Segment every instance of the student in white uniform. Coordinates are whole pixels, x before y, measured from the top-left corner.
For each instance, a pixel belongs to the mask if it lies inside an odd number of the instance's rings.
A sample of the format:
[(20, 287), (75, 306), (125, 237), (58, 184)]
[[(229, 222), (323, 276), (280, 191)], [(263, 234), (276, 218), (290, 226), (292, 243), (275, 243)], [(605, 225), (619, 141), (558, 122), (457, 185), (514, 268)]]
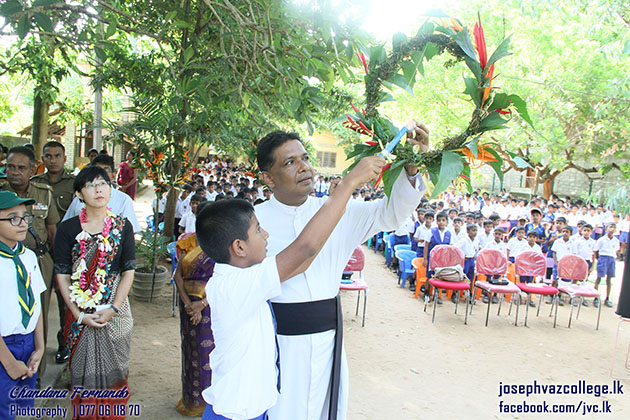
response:
[(282, 371), (279, 364), (274, 315), (269, 299), (281, 294), (281, 283), (306, 270), (313, 261), (344, 213), (347, 202), (355, 188), (378, 177), (386, 162), (382, 157), (364, 157), (336, 188), (334, 196), (327, 200), (291, 244), (275, 256), (266, 257), (268, 234), (260, 225), (255, 215), (253, 206), (245, 200), (224, 200), (206, 205), (201, 211), (197, 220), (197, 239), (204, 252), (216, 262), (212, 279), (205, 287), (207, 300), (211, 309), (215, 349), (210, 354), (210, 365), (212, 369), (212, 384), (201, 393), (207, 404), (202, 420), (248, 419), (267, 420), (267, 410), (274, 405), (282, 388), (294, 373), (289, 370)]
[[(292, 373), (282, 381), (282, 392), (275, 407), (270, 410), (270, 418), (274, 420), (303, 420), (346, 419), (348, 384), (347, 364), (342, 349), (341, 316), (337, 316), (339, 281), (348, 260), (357, 246), (379, 231), (391, 231), (400, 226), (419, 204), (425, 189), (416, 167), (407, 166), (395, 181), (389, 199), (361, 202), (352, 199), (346, 208), (346, 213), (314, 262), (305, 272), (282, 284), (282, 294), (273, 300), (277, 320), (282, 370)], [(263, 228), (269, 232), (269, 255), (275, 255), (293, 241), (326, 200), (322, 198), (310, 197), (315, 174), (303, 145), (296, 133), (275, 132), (264, 137), (258, 144), (258, 163), (264, 182), (274, 191), (271, 199), (255, 207), (256, 214)], [(407, 141), (428, 151), (428, 129), (416, 123), (412, 130), (416, 138)], [(313, 318), (316, 314), (326, 321), (325, 325)]]
[[(611, 280), (615, 276), (616, 270), (616, 263), (617, 253), (620, 249), (620, 242), (614, 235), (616, 228), (616, 223), (609, 223), (606, 228), (606, 234), (597, 240), (595, 248), (597, 259), (597, 278), (595, 284), (595, 288), (597, 289), (602, 278), (606, 277), (606, 283), (607, 287), (606, 296), (604, 303), (607, 307), (613, 307), (611, 300), (610, 302)], [(594, 303), (596, 307), (599, 306), (599, 299), (595, 298)]]
[(3, 369), (0, 369), (0, 419), (14, 419), (15, 413), (10, 406), (34, 407), (34, 399), (13, 399), (8, 391), (15, 387), (36, 388), (37, 371), (45, 350), (43, 334), (43, 320), (41, 316), (41, 294), (46, 288), (38, 264), (36, 255), (21, 243), (26, 237), (28, 226), (32, 221), (33, 215), (27, 212), (26, 206), (36, 203), (34, 199), (21, 199), (14, 192), (0, 191), (0, 273), (0, 332), (2, 336), (0, 340), (0, 361)]
[(180, 221), (179, 226), (179, 234), (188, 233), (194, 233), (196, 230), (196, 212), (198, 207), (200, 203), (207, 201), (203, 196), (196, 194), (191, 197), (190, 203), (190, 211), (184, 215)]

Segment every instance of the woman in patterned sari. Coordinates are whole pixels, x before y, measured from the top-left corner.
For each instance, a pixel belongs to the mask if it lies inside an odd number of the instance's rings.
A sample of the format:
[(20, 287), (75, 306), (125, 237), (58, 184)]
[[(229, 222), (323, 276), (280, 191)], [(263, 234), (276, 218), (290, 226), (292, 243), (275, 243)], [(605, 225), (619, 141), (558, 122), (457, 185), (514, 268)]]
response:
[(175, 404), (179, 413), (189, 416), (202, 416), (206, 403), (200, 393), (211, 384), (211, 370), (209, 364), (209, 355), (214, 346), (210, 317), (210, 309), (205, 298), (205, 285), (213, 273), (214, 261), (205, 255), (197, 243), (195, 234), (185, 237), (177, 241), (177, 249), (179, 257), (179, 263), (174, 278), (180, 297), (180, 327), (182, 343), (182, 398)]
[[(105, 390), (99, 395), (84, 400), (77, 396), (72, 401), (74, 408), (90, 407), (86, 415), (77, 417), (83, 419), (124, 418), (118, 408), (127, 403), (129, 396), (127, 384), (133, 321), (127, 296), (134, 278), (135, 262), (135, 246), (132, 226), (128, 220), (112, 214), (107, 207), (111, 192), (110, 181), (106, 172), (101, 167), (91, 166), (80, 171), (74, 182), (75, 194), (86, 204), (81, 214), (60, 224), (55, 239), (55, 271), (58, 285), (69, 311), (66, 317), (66, 340), (71, 351), (69, 363), (72, 387), (81, 386), (88, 390)], [(93, 409), (88, 404), (95, 404)]]

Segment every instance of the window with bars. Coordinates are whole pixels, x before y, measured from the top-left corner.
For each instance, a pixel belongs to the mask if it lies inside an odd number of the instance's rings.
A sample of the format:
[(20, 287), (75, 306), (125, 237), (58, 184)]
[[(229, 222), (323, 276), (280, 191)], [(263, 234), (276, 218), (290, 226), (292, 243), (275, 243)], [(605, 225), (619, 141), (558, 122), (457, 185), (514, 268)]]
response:
[(331, 168), (337, 167), (336, 166), (336, 152), (317, 152), (317, 158), (319, 162), (320, 167)]

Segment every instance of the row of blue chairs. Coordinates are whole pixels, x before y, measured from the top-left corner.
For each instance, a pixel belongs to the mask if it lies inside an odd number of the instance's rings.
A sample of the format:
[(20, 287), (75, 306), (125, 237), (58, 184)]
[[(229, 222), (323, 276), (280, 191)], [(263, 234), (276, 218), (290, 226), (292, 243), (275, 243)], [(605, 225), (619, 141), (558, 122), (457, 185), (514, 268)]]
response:
[(398, 283), (404, 288), (408, 277), (415, 277), (415, 270), (412, 264), (413, 259), (416, 258), (416, 252), (412, 250), (411, 242), (408, 237), (406, 243), (393, 245), (394, 237), (393, 233), (386, 233), (380, 232), (368, 241), (368, 246), (369, 248), (374, 241), (374, 253), (378, 252), (382, 244), (385, 258), (385, 263), (387, 267), (391, 267), (395, 256), (398, 261)]

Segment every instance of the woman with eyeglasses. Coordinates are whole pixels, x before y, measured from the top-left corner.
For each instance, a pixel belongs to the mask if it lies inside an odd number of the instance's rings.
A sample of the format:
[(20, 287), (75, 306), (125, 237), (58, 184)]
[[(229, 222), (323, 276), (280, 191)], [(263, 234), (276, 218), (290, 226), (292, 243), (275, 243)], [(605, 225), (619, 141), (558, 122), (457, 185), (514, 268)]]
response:
[(69, 310), (65, 330), (67, 344), (72, 351), (69, 359), (72, 387), (81, 386), (88, 390), (121, 391), (117, 394), (105, 392), (95, 397), (81, 399), (78, 395), (73, 398), (73, 406), (77, 408), (77, 414), (81, 414), (81, 407), (91, 406), (86, 418), (121, 418), (121, 407), (127, 403), (129, 396), (127, 384), (133, 321), (127, 296), (133, 281), (135, 269), (135, 246), (132, 225), (128, 220), (111, 213), (107, 207), (111, 192), (110, 180), (105, 170), (97, 166), (91, 166), (82, 170), (74, 180), (75, 195), (86, 204), (80, 215), (59, 224), (55, 241), (55, 271), (57, 282)]

